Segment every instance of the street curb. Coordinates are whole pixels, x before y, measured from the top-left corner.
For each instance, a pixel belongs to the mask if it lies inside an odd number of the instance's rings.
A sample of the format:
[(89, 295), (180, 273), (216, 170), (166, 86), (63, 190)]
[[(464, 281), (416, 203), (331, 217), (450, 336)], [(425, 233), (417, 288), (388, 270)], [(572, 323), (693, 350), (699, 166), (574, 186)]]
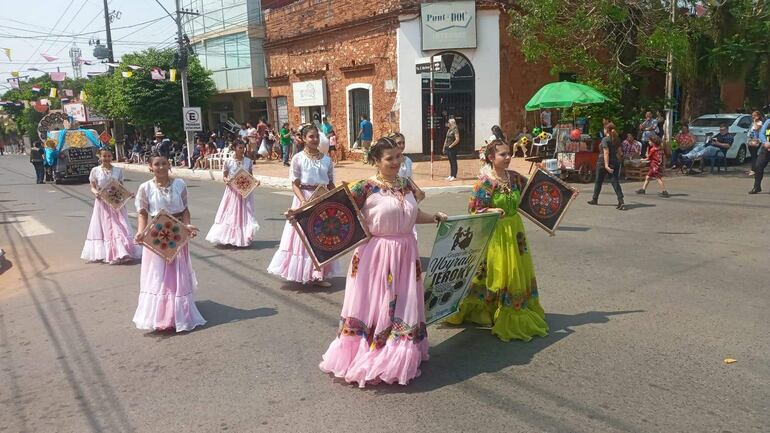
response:
[[(223, 174), (221, 170), (215, 170), (199, 169), (194, 171), (183, 168), (172, 168), (171, 172), (173, 176), (190, 180), (215, 181), (223, 181)], [(284, 189), (290, 189), (291, 185), (288, 178), (284, 178), (256, 175), (254, 177), (261, 182), (262, 186)], [(122, 168), (126, 171), (148, 173), (147, 165), (143, 164), (130, 164), (113, 162), (112, 165)]]
[[(213, 181), (223, 182), (223, 175), (221, 170), (215, 170), (199, 169), (194, 171), (183, 168), (172, 168), (172, 176), (190, 180)], [(254, 177), (261, 182), (261, 186), (269, 187), (288, 190), (292, 187), (288, 178), (269, 176), (255, 175)], [(472, 191), (473, 185), (458, 185), (457, 186), (437, 187), (428, 187), (420, 188), (428, 195), (433, 195), (451, 193), (460, 193)], [(122, 168), (125, 171), (143, 173), (149, 173), (147, 165), (143, 164), (132, 164), (113, 162), (114, 166)]]

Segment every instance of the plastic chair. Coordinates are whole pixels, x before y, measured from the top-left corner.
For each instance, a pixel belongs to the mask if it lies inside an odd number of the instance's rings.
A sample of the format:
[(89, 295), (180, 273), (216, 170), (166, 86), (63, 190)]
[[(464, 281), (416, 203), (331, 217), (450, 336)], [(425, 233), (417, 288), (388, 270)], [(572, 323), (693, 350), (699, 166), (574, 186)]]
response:
[[(710, 166), (710, 173), (714, 174), (714, 167), (716, 164), (717, 173), (720, 173), (722, 167), (727, 173), (727, 156), (726, 158), (727, 149), (721, 148), (714, 155), (704, 159), (708, 161)], [(721, 161), (721, 166), (719, 165)]]
[[(531, 162), (528, 174), (532, 171), (533, 168), (536, 163), (540, 163), (544, 158), (543, 154), (546, 147), (552, 139), (553, 137), (551, 133), (543, 132), (533, 139), (531, 144), (530, 151), (530, 156), (526, 157), (525, 161)], [(531, 154), (538, 152), (534, 156)]]

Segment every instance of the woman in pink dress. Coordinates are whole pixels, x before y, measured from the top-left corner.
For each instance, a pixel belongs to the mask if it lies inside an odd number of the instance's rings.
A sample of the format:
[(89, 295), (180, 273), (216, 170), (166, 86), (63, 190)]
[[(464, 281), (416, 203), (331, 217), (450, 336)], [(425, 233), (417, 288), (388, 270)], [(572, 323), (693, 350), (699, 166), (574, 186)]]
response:
[(429, 214), (419, 210), (415, 197), (413, 184), (397, 175), (402, 163), (402, 152), (392, 138), (382, 138), (369, 150), (369, 162), (377, 166), (379, 173), (374, 177), (355, 183), (351, 189), (373, 238), (356, 249), (347, 275), (345, 295), (337, 338), (332, 341), (319, 366), (321, 370), (360, 386), (382, 382), (405, 385), (420, 374), (419, 364), (428, 358), (428, 343), (425, 319), (423, 280), (417, 244), (413, 231), (415, 224), (435, 223), (447, 219), (444, 213)]
[[(159, 255), (145, 248), (142, 258), (138, 305), (133, 320), (138, 329), (155, 331), (162, 330), (188, 331), (206, 323), (195, 305), (193, 293), (197, 288), (197, 280), (191, 264), (188, 246), (184, 245), (180, 250), (174, 260), (169, 262)], [(154, 154), (149, 161), (154, 178), (140, 185), (136, 197), (136, 207), (138, 214), (138, 226), (135, 238), (137, 243), (142, 242), (144, 229), (151, 219), (163, 210), (181, 220), (191, 232), (192, 237), (197, 235), (198, 229), (190, 223), (190, 213), (188, 207), (186, 183), (182, 180), (169, 177), (170, 164), (167, 157)]]
[(131, 236), (127, 210), (125, 206), (116, 211), (97, 196), (112, 178), (123, 184), (123, 172), (121, 168), (112, 166), (112, 152), (107, 149), (101, 149), (99, 153), (101, 164), (91, 170), (89, 177), (91, 191), (96, 197), (93, 211), (86, 240), (80, 257), (89, 262), (101, 261), (111, 264), (119, 263), (140, 258), (142, 253), (141, 246), (136, 244)]
[[(217, 212), (214, 223), (206, 236), (206, 240), (214, 244), (231, 245), (238, 247), (245, 247), (249, 246), (255, 233), (259, 228), (254, 212), (254, 201), (253, 193), (244, 198), (239, 192), (227, 185), (223, 197)], [(252, 160), (244, 156), (246, 144), (238, 143), (235, 148), (235, 156), (231, 159), (226, 160), (223, 165), (223, 176), (225, 184), (241, 167), (252, 175)]]
[[(313, 125), (305, 125), (300, 133), (304, 143), (304, 149), (294, 155), (290, 164), (289, 175), (294, 196), (291, 208), (296, 209), (303, 205), (320, 185), (330, 190), (334, 188), (334, 170), (333, 163), (329, 156), (321, 153), (319, 149), (319, 132), (317, 127)], [(336, 261), (324, 266), (322, 270), (317, 270), (301, 239), (292, 225), (287, 221), (283, 233), (279, 248), (274, 255), (268, 268), (268, 272), (288, 280), (305, 284), (310, 283), (320, 287), (330, 287), (331, 285), (325, 278), (336, 275), (339, 267)]]

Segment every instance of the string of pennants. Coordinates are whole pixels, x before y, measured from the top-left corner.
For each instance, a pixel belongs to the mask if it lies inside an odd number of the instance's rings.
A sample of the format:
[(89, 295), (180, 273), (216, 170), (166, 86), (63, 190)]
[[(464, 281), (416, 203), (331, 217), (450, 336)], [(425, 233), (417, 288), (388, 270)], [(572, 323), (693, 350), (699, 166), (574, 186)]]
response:
[[(70, 98), (74, 98), (74, 92), (70, 89), (62, 89), (60, 90), (56, 87), (51, 87), (49, 91), (48, 98), (42, 98), (36, 101), (23, 101), (25, 103), (9, 101), (0, 101), (0, 106), (12, 106), (16, 107), (27, 106), (31, 106), (39, 112), (43, 112), (47, 111), (50, 104), (50, 98), (58, 98), (62, 104), (70, 103)], [(170, 69), (167, 71), (157, 67), (149, 69), (151, 79), (160, 81), (168, 79), (171, 83), (177, 80), (178, 73), (177, 69)], [(9, 84), (12, 89), (20, 89), (20, 80), (28, 76), (22, 76), (17, 70), (11, 73), (12, 77), (7, 79)], [(144, 68), (134, 65), (126, 65), (130, 70), (121, 72), (122, 78), (129, 78), (133, 76), (135, 72), (144, 70)], [(66, 78), (66, 72), (48, 72), (51, 81), (59, 83), (64, 82)], [(31, 91), (37, 94), (41, 93), (42, 89), (39, 85), (32, 85)], [(87, 72), (89, 78), (105, 74), (107, 72)], [(79, 100), (84, 102), (87, 98), (86, 91), (81, 91), (79, 95)], [(115, 68), (121, 65), (118, 63), (105, 63), (106, 65)], [(2, 48), (10, 60), (11, 56), (9, 49)], [(44, 72), (35, 68), (30, 68), (29, 71)]]

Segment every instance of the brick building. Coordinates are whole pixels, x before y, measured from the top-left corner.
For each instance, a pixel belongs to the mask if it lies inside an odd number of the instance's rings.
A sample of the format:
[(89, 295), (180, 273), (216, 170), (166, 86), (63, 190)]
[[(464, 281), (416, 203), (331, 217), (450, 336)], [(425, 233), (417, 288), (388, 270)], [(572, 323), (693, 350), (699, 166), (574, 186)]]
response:
[(268, 71), (268, 82), (276, 124), (287, 121), (293, 126), (320, 120), (325, 115), (334, 126), (340, 142), (349, 145), (358, 133), (358, 119), (361, 113), (369, 115), (374, 126), (375, 137), (398, 129), (398, 117), (393, 111), (396, 94), (397, 67), (396, 52), (396, 34), (400, 4), (398, 0), (387, 0), (375, 2), (360, 0), (298, 0), (263, 0), (262, 5), (265, 11), (266, 39), (264, 46)]
[[(446, 119), (454, 117), (459, 124), (462, 138), (460, 153), (470, 153), (491, 134), (491, 125), (500, 124), (508, 135), (513, 134), (516, 125), (525, 121), (524, 105), (540, 86), (556, 79), (548, 75), (548, 66), (526, 64), (516, 41), (510, 38), (505, 30), (510, 20), (504, 8), (508, 1), (440, 1), (424, 3), (412, 0), (262, 0), (266, 33), (264, 46), (273, 117), (277, 124), (287, 120), (294, 126), (328, 116), (335, 128), (341, 143), (350, 145), (358, 131), (359, 113), (370, 114), (376, 136), (396, 131), (402, 131), (406, 137), (408, 154), (430, 154), (430, 81), (428, 73), (416, 74), (415, 64), (419, 59), (434, 56), (443, 60), (435, 75), (434, 101), (439, 125), (435, 143), (437, 152), (443, 143)], [(535, 124), (535, 116), (530, 114), (528, 123)]]

